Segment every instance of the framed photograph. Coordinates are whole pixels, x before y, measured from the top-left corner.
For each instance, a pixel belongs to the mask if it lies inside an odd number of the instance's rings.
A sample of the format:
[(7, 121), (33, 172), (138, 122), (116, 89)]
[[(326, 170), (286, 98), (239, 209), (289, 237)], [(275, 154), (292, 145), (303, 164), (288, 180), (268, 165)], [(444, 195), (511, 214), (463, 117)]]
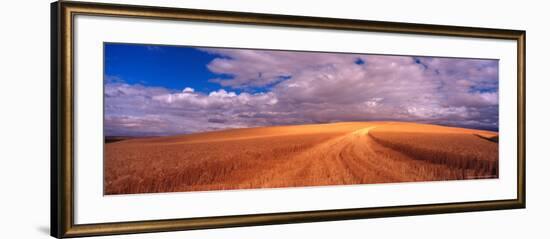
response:
[(525, 31), (281, 15), (74, 2), (56, 2), (51, 5), (52, 68), (51, 183), (51, 233), (55, 238), (307, 222), (523, 208), (525, 201)]

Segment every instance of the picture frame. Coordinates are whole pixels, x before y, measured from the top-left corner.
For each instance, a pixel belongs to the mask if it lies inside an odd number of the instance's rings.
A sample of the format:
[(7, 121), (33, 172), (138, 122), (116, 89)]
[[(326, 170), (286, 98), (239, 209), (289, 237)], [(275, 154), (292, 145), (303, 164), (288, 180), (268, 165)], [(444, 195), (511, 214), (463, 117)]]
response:
[[(251, 13), (112, 4), (60, 1), (51, 4), (51, 235), (56, 238), (156, 232), (294, 223), (418, 215), (526, 208), (525, 172), (525, 112), (526, 102), (525, 89), (526, 65), (525, 61), (526, 31), (467, 27), (341, 19)], [(145, 220), (113, 220), (91, 223), (77, 223), (75, 219), (80, 197), (75, 196), (76, 191), (83, 190), (78, 187), (75, 179), (78, 175), (75, 156), (76, 148), (81, 149), (87, 145), (77, 145), (75, 133), (76, 126), (82, 118), (76, 118), (76, 111), (83, 110), (76, 107), (76, 70), (75, 53), (76, 47), (83, 39), (75, 37), (80, 28), (75, 19), (80, 16), (89, 16), (106, 19), (123, 18), (128, 21), (161, 21), (197, 23), (200, 28), (202, 23), (227, 24), (241, 26), (252, 26), (257, 29), (268, 27), (290, 28), (295, 31), (312, 30), (341, 31), (363, 33), (426, 36), (438, 38), (453, 38), (480, 39), (486, 41), (504, 40), (515, 44), (515, 73), (513, 86), (516, 96), (512, 101), (516, 104), (515, 117), (515, 128), (510, 129), (516, 135), (513, 139), (515, 149), (514, 162), (514, 188), (510, 189), (516, 192), (514, 198), (438, 203), (423, 203), (386, 206), (328, 208), (320, 210), (301, 210), (277, 212), (265, 212), (208, 216), (164, 218)]]

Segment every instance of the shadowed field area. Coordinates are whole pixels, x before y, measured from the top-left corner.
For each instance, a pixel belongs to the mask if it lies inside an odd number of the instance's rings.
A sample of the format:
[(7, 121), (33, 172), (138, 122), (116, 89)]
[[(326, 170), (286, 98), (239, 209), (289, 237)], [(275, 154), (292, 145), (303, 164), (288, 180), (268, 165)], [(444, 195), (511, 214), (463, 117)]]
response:
[(122, 194), (265, 188), (383, 183), (490, 178), (498, 178), (498, 133), (487, 131), (409, 123), (383, 122), (350, 122), (341, 123), (270, 127), (229, 130), (188, 135), (124, 140), (105, 144), (104, 179), (105, 194)]

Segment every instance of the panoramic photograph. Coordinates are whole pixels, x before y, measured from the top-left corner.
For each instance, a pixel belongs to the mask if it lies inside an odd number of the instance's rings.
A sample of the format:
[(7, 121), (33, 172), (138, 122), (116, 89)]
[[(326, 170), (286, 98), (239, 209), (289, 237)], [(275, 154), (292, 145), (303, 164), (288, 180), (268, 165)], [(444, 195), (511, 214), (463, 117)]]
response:
[(303, 187), (391, 183), (494, 179), (499, 177), (499, 86), (499, 60), (485, 59), (299, 51), (113, 43), (104, 43), (104, 177), (104, 195)]

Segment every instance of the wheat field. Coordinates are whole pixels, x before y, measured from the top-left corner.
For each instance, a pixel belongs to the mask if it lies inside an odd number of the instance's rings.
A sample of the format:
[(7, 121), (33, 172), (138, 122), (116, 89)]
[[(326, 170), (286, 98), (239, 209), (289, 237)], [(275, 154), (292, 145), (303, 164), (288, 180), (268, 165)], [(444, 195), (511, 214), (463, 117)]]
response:
[(292, 187), (429, 181), (494, 178), (498, 178), (498, 133), (487, 131), (422, 124), (394, 122), (345, 122), (339, 123), (237, 129), (177, 136), (143, 138), (122, 140), (105, 144), (104, 177), (104, 190), (106, 195), (145, 193)]

